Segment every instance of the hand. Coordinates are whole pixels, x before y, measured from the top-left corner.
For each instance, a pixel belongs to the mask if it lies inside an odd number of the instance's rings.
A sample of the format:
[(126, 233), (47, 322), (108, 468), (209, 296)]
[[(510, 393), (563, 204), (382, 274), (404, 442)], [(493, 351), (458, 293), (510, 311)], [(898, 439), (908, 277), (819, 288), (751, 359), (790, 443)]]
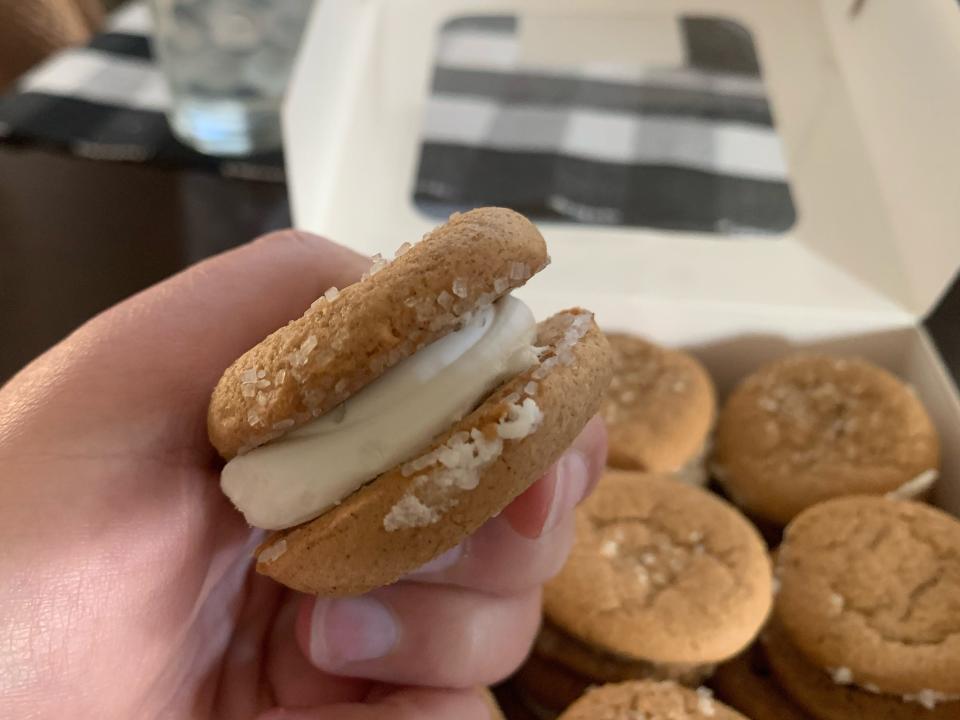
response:
[(540, 584), (559, 569), (572, 541), (572, 508), (595, 484), (603, 464), (606, 440), (600, 422), (593, 420), (555, 468), (462, 545), (399, 584), (357, 598), (317, 600), (294, 593), (251, 571), (251, 551), (261, 534), (250, 530), (218, 489), (219, 460), (206, 439), (205, 416), (209, 395), (225, 366), (268, 333), (299, 314), (329, 286), (346, 286), (358, 277), (369, 261), (324, 239), (286, 230), (202, 263), (104, 312), (30, 365), (0, 391), (0, 716), (22, 718), (245, 718), (346, 720), (459, 718), (470, 720), (490, 717), (476, 689), (509, 674), (526, 654), (540, 618)]

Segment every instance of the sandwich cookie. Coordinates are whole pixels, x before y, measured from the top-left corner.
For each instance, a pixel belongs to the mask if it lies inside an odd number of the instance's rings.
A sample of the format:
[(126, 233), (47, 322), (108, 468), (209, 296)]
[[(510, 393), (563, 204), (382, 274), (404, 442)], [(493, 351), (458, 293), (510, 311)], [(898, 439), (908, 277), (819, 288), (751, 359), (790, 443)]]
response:
[(638, 337), (626, 334), (606, 333), (614, 356), (614, 374), (603, 404), (603, 415), (608, 427), (609, 447), (608, 464), (615, 468), (673, 474), (676, 478), (698, 485), (707, 483), (704, 463), (716, 414), (716, 396), (712, 380), (699, 361), (685, 352), (664, 348)]
[(609, 684), (591, 690), (560, 716), (562, 720), (661, 720), (748, 720), (744, 716), (713, 698), (710, 690), (703, 687), (693, 690), (669, 681), (632, 681), (619, 684)]
[(734, 502), (755, 517), (782, 526), (805, 508), (833, 497), (855, 494), (895, 494), (902, 497), (921, 497), (929, 491), (939, 472), (939, 440), (931, 419), (913, 391), (892, 374), (863, 360), (813, 355), (796, 355), (771, 363), (746, 378), (729, 397), (720, 414), (715, 440), (714, 475)]
[(755, 644), (733, 659), (719, 665), (710, 680), (710, 685), (720, 700), (753, 720), (811, 720), (811, 716), (805, 713), (779, 686), (770, 669), (762, 648)]
[(227, 369), (214, 391), (207, 418), (210, 440), (227, 461), (220, 480), (223, 490), (253, 526), (275, 531), (257, 550), (257, 570), (298, 591), (331, 596), (362, 593), (395, 580), (457, 544), (529, 486), (562, 453), (597, 408), (610, 377), (609, 350), (590, 313), (573, 308), (537, 324), (526, 305), (509, 294), (549, 261), (541, 235), (525, 217), (506, 209), (486, 208), (456, 215), (415, 245), (402, 245), (392, 263), (377, 259), (363, 280), (341, 291), (329, 289), (305, 314), (266, 338)]
[(565, 567), (544, 589), (544, 627), (535, 647), (536, 654), (571, 668), (595, 682), (632, 678), (675, 679), (694, 685), (710, 674), (714, 665), (737, 654), (752, 641), (765, 621), (771, 604), (771, 566), (764, 544), (753, 526), (731, 505), (705, 490), (666, 477), (608, 469), (595, 492), (576, 511), (576, 542)]
[(935, 508), (911, 501), (862, 496), (831, 500), (804, 511), (788, 526), (777, 559), (778, 592), (773, 621), (764, 636), (769, 662), (782, 687), (813, 717), (828, 720), (851, 717), (865, 717), (894, 720), (960, 718), (960, 521)]

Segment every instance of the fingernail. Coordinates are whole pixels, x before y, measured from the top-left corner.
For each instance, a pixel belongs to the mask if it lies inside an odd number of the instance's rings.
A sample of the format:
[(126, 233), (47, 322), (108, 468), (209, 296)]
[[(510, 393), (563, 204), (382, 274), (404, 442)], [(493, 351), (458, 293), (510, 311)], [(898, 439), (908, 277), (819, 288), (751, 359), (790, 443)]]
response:
[(395, 647), (398, 637), (398, 629), (393, 615), (385, 605), (371, 597), (363, 597), (326, 600), (317, 599), (312, 616), (310, 650), (312, 661), (322, 668), (331, 669), (352, 663), (385, 657)]
[(457, 564), (463, 555), (464, 551), (463, 544), (461, 543), (448, 550), (429, 561), (411, 573), (410, 576), (416, 576), (442, 572)]
[(552, 503), (541, 534), (548, 532), (557, 526), (562, 518), (578, 504), (586, 492), (590, 481), (587, 460), (582, 452), (575, 450), (568, 450), (557, 463), (556, 472), (556, 481)]

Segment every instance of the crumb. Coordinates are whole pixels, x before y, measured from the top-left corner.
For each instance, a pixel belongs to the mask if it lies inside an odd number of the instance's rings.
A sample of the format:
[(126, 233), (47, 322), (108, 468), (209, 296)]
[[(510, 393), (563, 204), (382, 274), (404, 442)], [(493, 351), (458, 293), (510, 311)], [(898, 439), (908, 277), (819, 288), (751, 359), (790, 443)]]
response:
[(831, 668), (833, 669), (828, 668), (827, 671), (831, 676), (834, 682), (839, 685), (850, 685), (853, 681), (852, 671), (846, 667)]
[(599, 551), (602, 556), (606, 558), (612, 558), (618, 555), (619, 544), (609, 539), (602, 544)]
[(272, 563), (284, 554), (287, 549), (287, 543), (285, 539), (280, 539), (279, 541), (265, 548), (258, 556), (257, 560), (261, 563)]
[(702, 686), (695, 689), (698, 696), (698, 710), (701, 715), (708, 717), (713, 717), (716, 713), (716, 709), (713, 700), (713, 692), (708, 688)]

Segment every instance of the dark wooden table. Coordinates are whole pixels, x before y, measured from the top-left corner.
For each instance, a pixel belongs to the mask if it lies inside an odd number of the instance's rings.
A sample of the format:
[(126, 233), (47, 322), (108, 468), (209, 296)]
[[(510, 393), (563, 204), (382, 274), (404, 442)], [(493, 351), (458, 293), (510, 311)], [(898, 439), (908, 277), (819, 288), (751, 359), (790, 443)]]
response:
[(286, 190), (283, 185), (230, 179), (199, 171), (166, 169), (143, 165), (84, 160), (61, 153), (0, 145), (0, 384), (21, 367), (99, 311), (202, 258), (244, 242), (264, 232), (290, 224)]

